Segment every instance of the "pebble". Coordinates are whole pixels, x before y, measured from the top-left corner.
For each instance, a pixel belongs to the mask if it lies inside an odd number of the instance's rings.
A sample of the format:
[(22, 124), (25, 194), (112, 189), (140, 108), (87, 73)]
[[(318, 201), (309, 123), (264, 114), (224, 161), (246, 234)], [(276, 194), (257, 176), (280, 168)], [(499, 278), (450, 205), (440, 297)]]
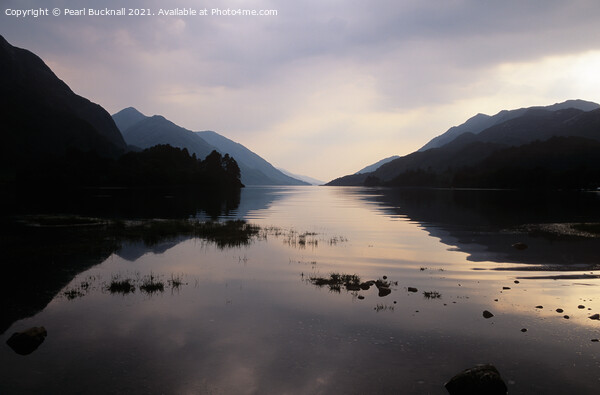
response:
[(527, 332), (527, 329), (526, 328), (522, 328), (521, 331), (522, 332)]
[(600, 320), (600, 314), (595, 314), (589, 317), (589, 318), (593, 320)]
[(562, 313), (564, 310), (560, 308), (559, 308), (555, 310), (557, 311), (555, 312)]

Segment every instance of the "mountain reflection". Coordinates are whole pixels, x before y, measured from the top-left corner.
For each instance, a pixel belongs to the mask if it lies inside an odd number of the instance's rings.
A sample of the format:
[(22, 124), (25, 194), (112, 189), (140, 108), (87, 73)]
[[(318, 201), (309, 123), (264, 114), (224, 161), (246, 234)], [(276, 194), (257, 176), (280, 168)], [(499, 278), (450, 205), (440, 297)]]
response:
[[(417, 223), (431, 235), (454, 250), (468, 253), (468, 261), (479, 262), (489, 261), (501, 263), (512, 263), (532, 265), (545, 265), (562, 270), (581, 270), (597, 264), (597, 254), (600, 238), (574, 231), (572, 224), (600, 222), (600, 194), (592, 192), (535, 192), (488, 190), (399, 189), (363, 189), (349, 188), (340, 190), (359, 199), (376, 204), (376, 210), (390, 217), (402, 217)], [(512, 246), (518, 242), (526, 244), (526, 249), (518, 250)]]
[[(231, 221), (220, 224), (210, 222), (206, 227), (187, 221), (187, 218), (219, 219), (237, 210), (240, 197), (239, 192), (231, 194), (204, 194), (200, 191), (180, 189), (110, 189), (106, 190), (91, 189), (85, 190), (33, 193), (5, 194), (10, 204), (3, 205), (4, 212), (0, 213), (0, 246), (3, 256), (3, 277), (12, 279), (0, 289), (0, 335), (15, 321), (34, 314), (44, 308), (62, 288), (78, 274), (104, 261), (112, 254), (118, 251), (132, 258), (153, 248), (157, 250), (168, 248), (173, 242), (192, 237), (204, 238), (222, 248), (248, 243), (259, 231), (242, 221)], [(161, 218), (161, 220), (144, 220), (144, 218)], [(136, 250), (132, 245), (140, 247)]]

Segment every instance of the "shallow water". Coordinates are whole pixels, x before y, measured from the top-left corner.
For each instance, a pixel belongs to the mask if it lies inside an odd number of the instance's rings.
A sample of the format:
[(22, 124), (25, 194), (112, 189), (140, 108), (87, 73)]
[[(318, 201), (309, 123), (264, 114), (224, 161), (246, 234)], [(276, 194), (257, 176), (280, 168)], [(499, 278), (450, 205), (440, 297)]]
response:
[[(504, 191), (430, 191), (311, 187), (251, 187), (243, 189), (238, 206), (222, 212), (220, 220), (241, 218), (266, 230), (245, 247), (221, 248), (203, 239), (185, 237), (163, 240), (150, 247), (141, 242), (128, 242), (77, 275), (37, 314), (15, 321), (0, 337), (0, 393), (66, 393), (289, 394), (372, 393), (445, 394), (444, 383), (459, 371), (483, 362), (496, 365), (512, 394), (595, 393), (600, 381), (600, 341), (600, 322), (588, 317), (600, 311), (600, 279), (582, 274), (595, 275), (600, 238), (556, 234), (539, 224), (600, 222), (600, 197), (595, 193), (527, 195)], [(357, 274), (362, 281), (382, 279), (391, 282), (391, 294), (380, 298), (376, 287), (359, 291), (313, 284), (309, 279), (333, 273)], [(18, 355), (5, 344), (12, 332), (43, 325), (49, 334), (37, 350), (26, 356)], [(129, 279), (136, 289), (131, 293), (110, 292), (109, 285), (116, 279)], [(151, 278), (164, 285), (164, 291), (148, 292), (140, 287)], [(520, 241), (529, 247), (520, 251), (511, 246)], [(491, 319), (483, 318), (484, 309), (495, 314)], [(194, 215), (204, 219), (207, 215), (198, 209)]]

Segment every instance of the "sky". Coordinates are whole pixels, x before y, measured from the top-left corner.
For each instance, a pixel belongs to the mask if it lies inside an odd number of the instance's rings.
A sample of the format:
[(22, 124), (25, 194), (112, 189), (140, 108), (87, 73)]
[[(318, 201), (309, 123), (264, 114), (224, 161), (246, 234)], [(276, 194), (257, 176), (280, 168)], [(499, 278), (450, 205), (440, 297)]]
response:
[[(178, 1), (0, 0), (0, 32), (12, 45), (27, 49), (39, 55), (73, 91), (99, 104), (112, 114), (131, 106), (148, 115), (159, 114), (181, 126), (194, 131), (213, 130), (251, 149), (276, 167), (327, 181), (353, 172), (391, 155), (406, 155), (425, 145), (429, 140), (478, 113), (493, 114), (505, 109), (554, 104), (573, 98), (600, 102), (600, 2), (596, 0), (369, 0), (236, 0)], [(123, 6), (156, 15), (124, 16), (67, 16), (64, 9), (119, 9)], [(276, 16), (211, 15), (212, 10), (275, 10)], [(209, 15), (158, 15), (161, 9), (192, 8), (200, 14), (205, 8)], [(16, 17), (16, 10), (39, 9), (49, 9), (49, 15)], [(53, 16), (55, 7), (61, 15)]]

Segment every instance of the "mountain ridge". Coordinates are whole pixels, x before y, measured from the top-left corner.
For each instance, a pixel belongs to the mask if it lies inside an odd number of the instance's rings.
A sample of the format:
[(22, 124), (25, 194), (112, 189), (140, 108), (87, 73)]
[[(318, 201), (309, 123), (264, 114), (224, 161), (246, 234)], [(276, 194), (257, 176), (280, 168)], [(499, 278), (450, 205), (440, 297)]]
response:
[(541, 109), (545, 109), (549, 111), (556, 111), (564, 109), (573, 108), (585, 111), (590, 111), (600, 108), (600, 104), (579, 99), (572, 99), (546, 106), (535, 106), (510, 110), (503, 110), (492, 116), (480, 113), (470, 118), (462, 124), (457, 126), (453, 126), (444, 133), (432, 139), (417, 151), (425, 151), (432, 148), (438, 148), (450, 142), (461, 134), (468, 132), (476, 134), (488, 128), (507, 121), (521, 116), (529, 110)]
[(202, 158), (209, 154), (213, 149), (223, 154), (228, 154), (235, 159), (241, 169), (241, 180), (244, 185), (309, 185), (307, 183), (285, 175), (261, 157), (240, 144), (213, 131), (203, 131), (195, 132), (184, 128), (170, 121), (161, 115), (147, 116), (133, 107), (128, 107), (112, 115), (127, 143), (135, 147), (146, 148), (158, 144), (168, 144), (181, 148), (187, 148), (190, 153), (195, 153), (197, 157)]
[(2, 165), (3, 179), (9, 180), (15, 177), (14, 169), (28, 162), (38, 162), (44, 158), (62, 155), (70, 149), (76, 149), (84, 151), (94, 151), (104, 156), (115, 157), (123, 153), (126, 149), (125, 141), (110, 114), (99, 105), (73, 92), (44, 62), (41, 58), (28, 50), (12, 46), (0, 34), (0, 115), (3, 143), (0, 149), (0, 161)]
[[(374, 171), (369, 173), (348, 175), (331, 181), (326, 185), (369, 185), (430, 186), (449, 187), (453, 186), (470, 187), (480, 186), (486, 183), (481, 178), (465, 175), (466, 168), (473, 173), (484, 174), (477, 167), (487, 168), (490, 172), (492, 166), (497, 174), (509, 170), (498, 168), (500, 161), (489, 161), (490, 156), (505, 154), (515, 155), (515, 160), (532, 165), (526, 159), (518, 157), (537, 150), (551, 149), (563, 162), (559, 163), (564, 172), (576, 172), (573, 168), (578, 159), (567, 160), (567, 146), (561, 147), (547, 142), (558, 137), (567, 139), (562, 141), (569, 144), (570, 152), (586, 152), (588, 162), (578, 164), (583, 168), (593, 168), (595, 163), (588, 154), (586, 143), (592, 151), (600, 139), (600, 107), (594, 103), (579, 101), (598, 108), (590, 111), (567, 107), (566, 102), (546, 107), (534, 107), (518, 110), (519, 116), (494, 125), (476, 133), (464, 132), (442, 146), (425, 150), (419, 150), (384, 164)], [(582, 179), (582, 186), (596, 183), (594, 171), (586, 171), (590, 179), (586, 184)], [(467, 121), (477, 122), (488, 118), (475, 115)], [(531, 149), (510, 150), (532, 144)], [(548, 161), (541, 161), (537, 166), (548, 167)], [(523, 169), (519, 171), (529, 174), (535, 174), (529, 169)], [(515, 184), (518, 177), (517, 170), (513, 167)], [(498, 177), (489, 172), (489, 177), (501, 181)], [(562, 180), (562, 185), (570, 185), (567, 180)], [(553, 168), (553, 174), (557, 175), (561, 172)], [(508, 169), (511, 163), (503, 163)], [(511, 184), (503, 179), (504, 185)], [(470, 179), (474, 185), (467, 185)], [(549, 181), (544, 187), (551, 187)], [(519, 182), (519, 186), (526, 185)]]

